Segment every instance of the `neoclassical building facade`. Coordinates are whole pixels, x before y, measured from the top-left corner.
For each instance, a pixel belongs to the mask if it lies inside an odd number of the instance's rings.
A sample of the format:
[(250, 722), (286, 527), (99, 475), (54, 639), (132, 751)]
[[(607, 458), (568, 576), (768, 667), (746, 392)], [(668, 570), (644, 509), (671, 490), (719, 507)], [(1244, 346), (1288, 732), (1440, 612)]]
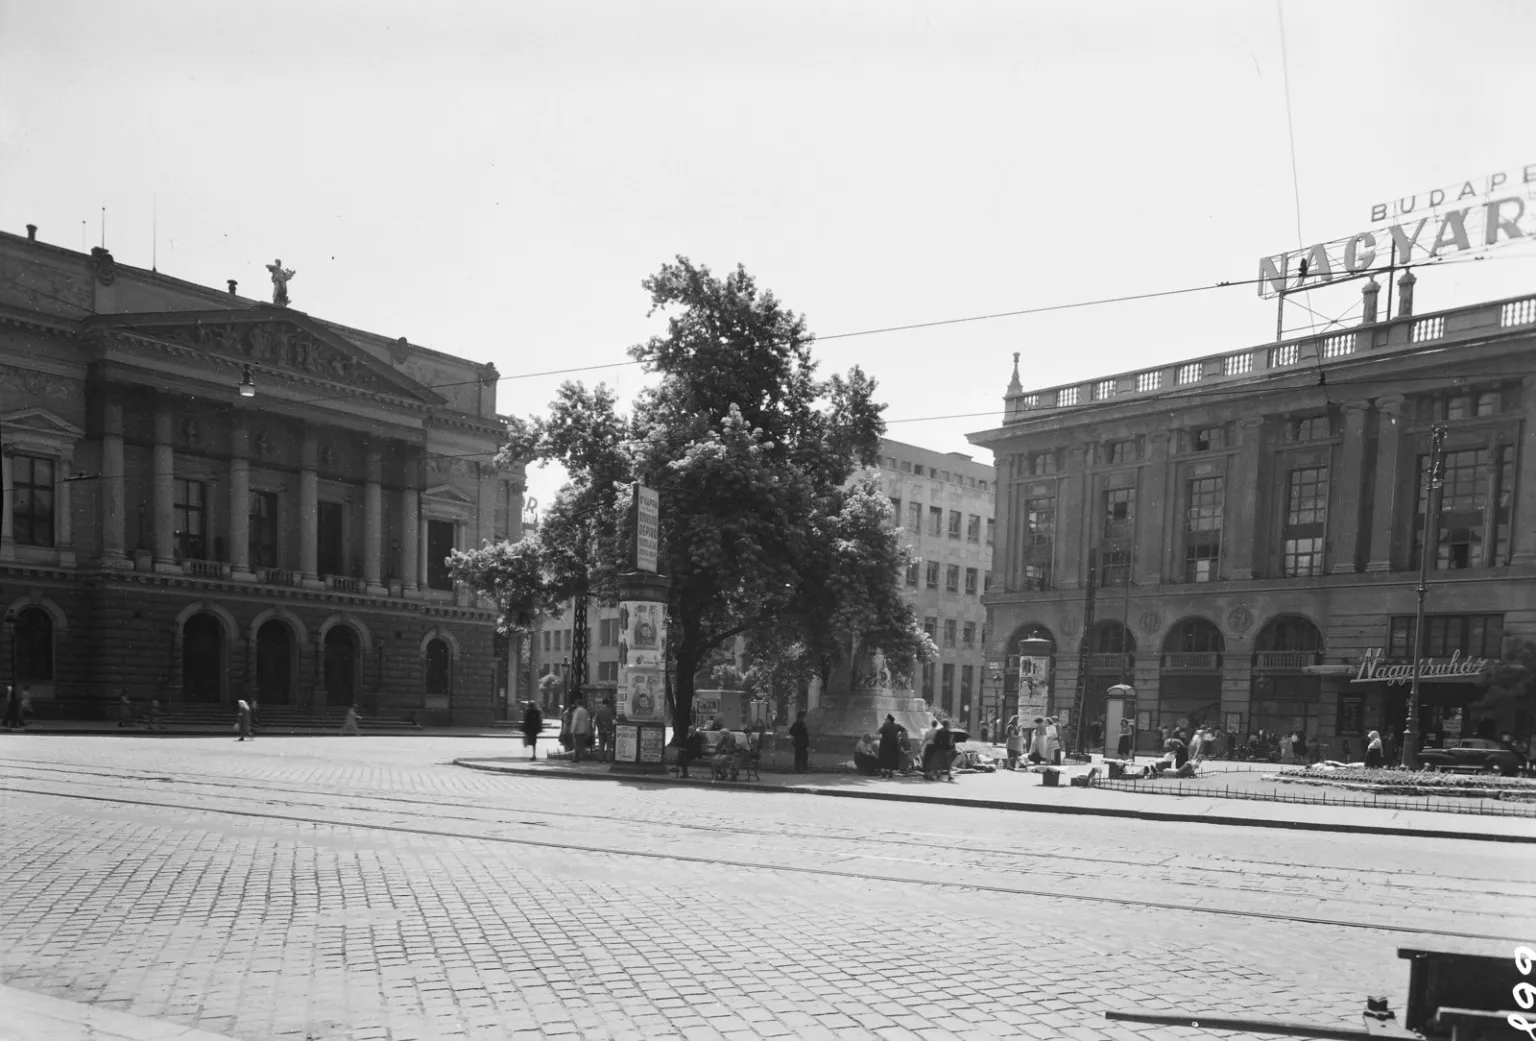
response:
[(1357, 327), (1056, 387), (1025, 389), (1016, 365), (1001, 424), (970, 439), (997, 454), (999, 533), (992, 568), (993, 652), (1016, 688), (1021, 644), (1051, 649), (1050, 706), (1102, 719), (1105, 690), (1119, 682), (1133, 685), (1144, 747), (1155, 745), (1156, 728), (1201, 723), (1236, 731), (1304, 732), (1339, 749), (1374, 729), (1398, 735), (1405, 729), (1408, 684), (1371, 664), (1409, 666), (1434, 429), (1444, 428), (1442, 491), (1432, 529), (1423, 654), (1447, 668), (1423, 682), (1417, 717), (1430, 741), (1485, 731), (1525, 738), (1536, 724), (1528, 707), (1485, 701), (1487, 672), (1447, 662), (1497, 661), (1536, 636), (1536, 297), (1525, 296), (1432, 313), (1413, 313), (1410, 275), (1401, 314), (1377, 316), (1375, 283), (1366, 285), (1366, 321)]
[(104, 249), (87, 255), (38, 242), (0, 233), (0, 431), (4, 508), (0, 513), (0, 580), (10, 681), (29, 689), (40, 715), (99, 717), (124, 692), (141, 703), (155, 696), (168, 706), (217, 706), (255, 695), (266, 710), (321, 715), (353, 705), (368, 713), (435, 723), (484, 723), (505, 715), (518, 696), (490, 606), (452, 582), (444, 561), (449, 552), (521, 534), (523, 474), (493, 464), (505, 427), (497, 413), (495, 368), (246, 298), (115, 263)]

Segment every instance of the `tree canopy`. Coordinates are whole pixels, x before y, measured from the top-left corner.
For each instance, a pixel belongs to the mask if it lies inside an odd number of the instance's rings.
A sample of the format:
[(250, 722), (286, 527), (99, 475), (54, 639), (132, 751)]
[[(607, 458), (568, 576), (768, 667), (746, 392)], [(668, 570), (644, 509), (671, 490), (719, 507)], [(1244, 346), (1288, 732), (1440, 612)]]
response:
[(884, 427), (874, 381), (857, 368), (818, 380), (806, 324), (740, 267), (722, 278), (680, 256), (643, 281), (653, 313), (667, 314), (667, 330), (629, 351), (656, 381), (638, 395), (632, 413), (620, 417), (608, 388), (565, 383), (546, 417), (510, 423), (505, 460), (559, 460), (571, 477), (531, 539), (453, 555), (454, 575), (497, 601), (505, 627), (527, 628), (533, 613), (587, 592), (612, 601), (615, 577), (626, 566), (631, 481), (658, 490), (661, 507), (660, 571), (671, 577), (669, 640), (674, 667), (674, 725), (684, 730), (691, 714), (695, 674), (713, 650), (742, 635), (750, 656), (781, 677), (826, 676), (849, 657), (853, 642), (884, 653), (894, 672), (905, 672), (934, 650), (898, 587), (908, 559), (890, 525), (891, 505), (872, 476), (860, 471), (876, 462)]

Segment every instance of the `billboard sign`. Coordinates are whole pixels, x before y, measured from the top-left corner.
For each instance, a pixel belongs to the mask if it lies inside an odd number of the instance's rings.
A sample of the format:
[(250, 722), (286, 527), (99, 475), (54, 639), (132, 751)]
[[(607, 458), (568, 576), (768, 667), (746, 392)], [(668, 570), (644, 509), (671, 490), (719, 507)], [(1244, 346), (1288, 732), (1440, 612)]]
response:
[(666, 718), (664, 663), (666, 640), (666, 604), (648, 601), (621, 601), (620, 606), (619, 665), (616, 711), (627, 719), (635, 721), (660, 721)]
[(636, 506), (635, 565), (637, 570), (655, 573), (658, 568), (659, 536), (659, 494), (656, 490), (636, 484), (634, 488), (634, 499)]
[(1396, 266), (1410, 265), (1461, 253), (1476, 254), (1536, 236), (1536, 163), (1522, 168), (1373, 206), (1371, 216), (1375, 229), (1296, 250), (1259, 259), (1258, 295), (1267, 299), (1298, 290), (1314, 288)]

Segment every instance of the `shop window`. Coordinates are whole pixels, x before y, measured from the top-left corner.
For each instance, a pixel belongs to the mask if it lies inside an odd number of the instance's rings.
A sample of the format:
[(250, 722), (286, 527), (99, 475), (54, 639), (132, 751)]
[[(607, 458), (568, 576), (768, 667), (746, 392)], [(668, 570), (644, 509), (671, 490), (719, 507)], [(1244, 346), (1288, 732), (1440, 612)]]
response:
[(51, 547), (55, 544), (54, 522), (55, 466), (54, 460), (24, 455), (15, 455), (12, 460), (12, 527), (14, 541), (20, 545)]

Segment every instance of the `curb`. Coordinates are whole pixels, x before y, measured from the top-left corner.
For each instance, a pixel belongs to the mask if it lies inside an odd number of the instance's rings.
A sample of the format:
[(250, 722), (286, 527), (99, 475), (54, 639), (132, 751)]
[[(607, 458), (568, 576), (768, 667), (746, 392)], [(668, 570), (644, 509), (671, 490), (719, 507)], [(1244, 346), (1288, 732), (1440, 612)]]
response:
[[(19, 733), (34, 736), (95, 736), (99, 737), (120, 736), (172, 738), (183, 737), (232, 737), (232, 729), (174, 730), (105, 729), (72, 729), (30, 728)], [(356, 737), (418, 737), (492, 739), (515, 736), (520, 739), (521, 734), (479, 733), (439, 733), (427, 728), (388, 730), (369, 730), (365, 728)], [(263, 728), (257, 735), (265, 737), (340, 737), (339, 729), (275, 730)]]
[[(1088, 816), (1256, 828), (1431, 839), (1465, 840), (1536, 845), (1536, 831), (1529, 835), (1477, 833), (1434, 829), (1417, 829), (1375, 825), (1186, 814), (1092, 806), (1029, 804), (992, 800), (918, 796), (884, 792), (858, 792), (816, 787), (758, 786), (751, 782), (726, 782), (709, 785), (765, 794), (791, 794), (876, 801), (919, 803), (966, 808)], [(604, 774), (576, 773), (554, 774), (546, 770), (497, 766), (464, 759), (454, 759), (454, 766), (485, 772), (570, 780), (611, 781), (633, 781), (671, 787), (704, 787), (691, 781), (638, 773)]]

